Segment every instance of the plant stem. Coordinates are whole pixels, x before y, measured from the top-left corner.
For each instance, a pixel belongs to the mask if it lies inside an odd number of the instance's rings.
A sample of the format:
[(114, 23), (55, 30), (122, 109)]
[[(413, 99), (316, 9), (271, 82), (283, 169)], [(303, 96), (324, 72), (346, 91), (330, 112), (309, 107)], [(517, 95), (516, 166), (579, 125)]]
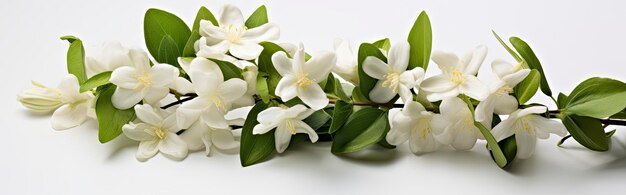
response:
[(197, 97), (197, 95), (195, 94), (186, 94), (183, 96), (188, 96), (188, 97), (180, 99), (181, 100), (176, 101), (161, 107), (161, 109), (166, 109), (176, 105), (181, 104), (184, 102), (191, 100)]

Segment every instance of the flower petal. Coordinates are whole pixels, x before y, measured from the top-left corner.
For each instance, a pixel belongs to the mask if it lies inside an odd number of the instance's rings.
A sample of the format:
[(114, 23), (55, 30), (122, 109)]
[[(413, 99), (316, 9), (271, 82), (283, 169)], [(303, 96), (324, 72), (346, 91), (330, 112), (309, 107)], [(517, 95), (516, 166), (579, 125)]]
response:
[(296, 78), (292, 76), (286, 76), (281, 79), (277, 85), (275, 90), (275, 94), (280, 97), (283, 101), (288, 101), (294, 98), (298, 95), (298, 88), (296, 84)]
[(194, 90), (197, 94), (199, 96), (203, 96), (208, 97), (214, 94), (214, 92), (218, 89), (219, 85), (223, 83), (223, 80), (218, 80), (221, 78), (217, 78), (212, 74), (203, 73), (198, 71), (192, 71), (189, 75), (191, 79), (192, 83), (192, 86)]
[(145, 104), (141, 105), (137, 105), (134, 107), (135, 113), (136, 114), (138, 119), (145, 123), (149, 124), (153, 126), (158, 126), (162, 123), (164, 119), (159, 114), (155, 112), (154, 108), (148, 104)]
[(168, 64), (155, 64), (150, 70), (150, 74), (152, 85), (155, 86), (164, 87), (170, 85), (177, 78), (179, 74), (179, 70), (173, 66)]
[(159, 151), (163, 153), (166, 157), (171, 158), (176, 160), (180, 160), (184, 159), (187, 155), (188, 153), (188, 149), (187, 145), (179, 136), (174, 133), (169, 132), (168, 134), (167, 132), (166, 138), (161, 140), (158, 145)]
[(138, 141), (149, 141), (154, 139), (154, 136), (145, 132), (146, 129), (150, 129), (151, 126), (148, 125), (144, 123), (140, 123), (136, 124), (131, 123), (123, 126), (122, 128), (124, 135), (131, 139)]
[[(455, 135), (453, 135), (453, 140), (451, 144), (454, 149), (459, 150), (468, 150), (473, 148), (477, 140), (478, 129), (474, 126), (470, 126), (472, 127), (466, 127), (459, 129), (456, 130)], [(463, 126), (462, 124), (458, 124), (459, 123), (463, 123), (463, 121), (460, 121), (455, 125), (457, 128)]]
[(457, 84), (449, 79), (448, 76), (441, 74), (442, 75), (437, 75), (426, 79), (421, 83), (420, 88), (425, 91), (433, 93), (440, 93), (449, 91), (455, 88), (458, 84)]
[(517, 150), (516, 157), (520, 159), (526, 159), (530, 157), (534, 152), (536, 145), (537, 138), (536, 137), (534, 133), (530, 133), (530, 135), (528, 131), (518, 131), (515, 136), (517, 145)]
[(222, 150), (231, 150), (239, 147), (239, 142), (235, 141), (233, 134), (231, 130), (217, 129), (213, 130), (212, 129), (211, 138), (212, 142), (214, 146)]
[(267, 23), (260, 26), (250, 29), (247, 30), (241, 37), (242, 41), (254, 43), (259, 43), (265, 41), (269, 41), (278, 39), (280, 36), (280, 30), (278, 26), (276, 24), (272, 23)]
[(503, 77), (501, 79), (509, 85), (509, 87), (514, 87), (522, 81), (527, 77), (531, 70), (529, 69), (523, 69)]
[(188, 149), (192, 151), (197, 151), (202, 149), (205, 148), (205, 144), (203, 142), (202, 138), (203, 134), (204, 134), (208, 133), (209, 129), (203, 122), (198, 121), (191, 125), (191, 127), (187, 128), (179, 137), (185, 142), (186, 142)]
[(247, 83), (244, 81), (240, 79), (236, 78), (232, 78), (219, 85), (217, 90), (221, 97), (223, 101), (228, 102), (232, 102), (243, 96), (246, 92), (247, 88)]
[(388, 62), (389, 66), (396, 70), (397, 71), (404, 71), (407, 69), (409, 60), (410, 46), (408, 42), (403, 41), (396, 44), (392, 47), (391, 48), (389, 52)]
[(497, 114), (509, 114), (515, 111), (518, 107), (518, 103), (516, 98), (510, 95), (502, 95), (500, 96), (495, 96), (494, 101), (494, 112)]
[(370, 56), (364, 60), (362, 64), (364, 72), (371, 77), (379, 80), (384, 79), (384, 77), (388, 72), (390, 69), (389, 65), (376, 57)]
[(312, 84), (306, 87), (297, 87), (297, 89), (298, 97), (307, 105), (312, 109), (314, 110), (318, 110), (324, 108), (329, 103), (329, 99), (327, 98), (325, 93), (322, 89), (318, 84)]
[(469, 75), (476, 75), (487, 54), (487, 47), (483, 45), (479, 45), (472, 53), (471, 60), (472, 61), (466, 62), (468, 66), (464, 67), (463, 73)]
[(386, 140), (389, 144), (394, 145), (399, 145), (405, 142), (409, 139), (412, 122), (411, 118), (408, 117), (402, 114), (396, 114), (393, 118), (392, 122), (392, 126), (387, 135), (386, 136)]
[(158, 151), (159, 140), (157, 139), (152, 139), (154, 140), (140, 142), (139, 146), (136, 153), (136, 158), (140, 161), (145, 161), (151, 158), (157, 154), (159, 150)]
[(496, 140), (499, 141), (509, 137), (514, 134), (516, 130), (514, 129), (517, 121), (516, 119), (506, 119), (497, 124), (491, 131), (491, 132)]
[(244, 18), (242, 13), (240, 9), (233, 5), (227, 4), (222, 7), (222, 8), (219, 15), (219, 24), (220, 26), (224, 26), (226, 27), (231, 25), (237, 27), (243, 26), (244, 24)]
[(231, 45), (230, 50), (229, 50), (232, 55), (238, 58), (245, 60), (253, 60), (257, 58), (259, 56), (263, 49), (263, 47), (256, 43), (238, 43), (240, 44), (235, 44)]
[(292, 135), (290, 131), (286, 126), (285, 123), (280, 123), (282, 124), (279, 124), (275, 132), (275, 146), (278, 153), (280, 153), (284, 152), (289, 145)]
[(446, 120), (455, 122), (459, 121), (463, 121), (467, 119), (468, 116), (471, 117), (471, 112), (468, 107), (466, 103), (464, 101), (457, 97), (454, 97), (450, 98), (444, 99), (440, 105), (440, 111), (442, 115)]
[(430, 152), (432, 152), (438, 149), (439, 144), (433, 135), (429, 133), (416, 132), (410, 136), (409, 145), (410, 150), (414, 153), (416, 154), (420, 154)]
[(438, 65), (439, 69), (445, 72), (445, 71), (449, 71), (454, 68), (458, 66), (459, 66), (459, 61), (460, 61), (456, 54), (447, 52), (438, 51), (434, 51), (431, 56), (432, 56), (431, 59)]
[(64, 105), (59, 108), (52, 114), (51, 121), (52, 128), (56, 130), (63, 130), (71, 128), (78, 126), (84, 122), (88, 118), (87, 115), (88, 107), (89, 107), (86, 103), (82, 103), (77, 105), (72, 106), (68, 104)]
[(148, 72), (150, 69), (150, 61), (148, 56), (146, 52), (140, 49), (130, 49), (129, 51), (129, 55), (134, 67), (135, 68), (137, 72), (144, 73)]
[(131, 108), (138, 103), (143, 99), (143, 94), (141, 91), (137, 91), (132, 89), (119, 88), (118, 86), (115, 91), (113, 95), (111, 100), (113, 105), (117, 108), (122, 110)]
[(469, 75), (465, 77), (466, 79), (464, 82), (459, 85), (459, 92), (464, 94), (470, 97), (480, 101), (484, 100), (489, 94), (489, 88), (483, 83), (474, 76), (469, 76)]
[(136, 72), (135, 73), (135, 68), (126, 66), (124, 67), (120, 67), (113, 71), (109, 80), (110, 82), (114, 84), (120, 88), (133, 89), (139, 88), (141, 85), (140, 83), (135, 76)]
[(382, 86), (383, 81), (378, 81), (372, 90), (370, 91), (369, 96), (370, 100), (377, 103), (386, 103), (393, 99), (397, 94), (397, 92), (394, 92), (390, 87), (386, 87)]
[(229, 127), (228, 123), (224, 117), (224, 113), (223, 113), (214, 106), (206, 110), (201, 114), (201, 118), (205, 123), (207, 125), (210, 127), (220, 129), (225, 129)]
[(268, 132), (277, 127), (277, 125), (271, 125), (261, 124), (257, 124), (253, 129), (253, 134), (255, 135), (264, 134)]
[(313, 144), (314, 143), (317, 142), (318, 138), (318, 136), (316, 132), (307, 124), (302, 121), (295, 121), (294, 120), (296, 133), (304, 133), (308, 134), (309, 138)]
[(333, 67), (336, 63), (336, 55), (331, 52), (322, 52), (312, 57), (312, 58), (305, 62), (303, 69), (306, 74), (308, 74), (308, 78), (316, 82), (320, 82), (326, 79), (331, 71)]
[(291, 74), (293, 74), (292, 66), (292, 60), (288, 58), (287, 54), (282, 51), (281, 51), (274, 53), (272, 56), (272, 62), (275, 68), (281, 76), (285, 76)]
[[(485, 124), (489, 124), (491, 123), (494, 111), (498, 97), (494, 96), (496, 95), (491, 95), (477, 105), (475, 111), (475, 117), (476, 121), (483, 122), (487, 123)], [(514, 106), (517, 107), (517, 105)], [(492, 125), (487, 125), (490, 126)]]
[(194, 123), (198, 120), (204, 108), (208, 106), (209, 99), (198, 97), (182, 104), (176, 111), (176, 113), (178, 128), (182, 129), (186, 129), (190, 127)]
[(565, 126), (560, 122), (545, 118), (540, 116), (535, 115), (531, 115), (529, 116), (529, 120), (532, 124), (535, 130), (539, 135), (539, 132), (543, 132), (548, 133), (555, 134), (561, 137), (563, 137), (567, 135), (567, 130)]
[(516, 116), (518, 117), (522, 117), (533, 114), (542, 114), (546, 112), (547, 112), (547, 107), (541, 106), (531, 106), (533, 107), (523, 108), (525, 109), (520, 109), (519, 112), (517, 112)]
[(144, 99), (144, 103), (149, 104), (157, 104), (164, 98), (169, 94), (169, 88), (167, 87), (158, 87), (154, 86), (146, 91), (146, 92), (143, 99)]
[(494, 74), (495, 74), (501, 79), (508, 75), (513, 73), (515, 71), (513, 65), (504, 60), (500, 59), (497, 59), (492, 62), (491, 67)]

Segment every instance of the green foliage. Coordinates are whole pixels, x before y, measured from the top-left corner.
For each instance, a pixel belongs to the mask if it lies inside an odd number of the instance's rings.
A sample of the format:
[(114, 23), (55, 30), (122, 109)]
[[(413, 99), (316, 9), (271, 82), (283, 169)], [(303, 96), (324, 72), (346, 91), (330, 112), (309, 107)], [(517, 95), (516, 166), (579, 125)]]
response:
[(340, 80), (334, 77), (333, 74), (329, 74), (328, 78), (327, 79), (323, 88), (326, 93), (329, 93), (344, 101), (350, 101), (350, 97), (345, 93), (341, 84)]
[(336, 153), (347, 153), (359, 151), (379, 142), (385, 137), (385, 133), (389, 128), (387, 116), (387, 112), (374, 108), (364, 108), (354, 113), (349, 119), (347, 123), (339, 130), (337, 131), (332, 144), (331, 152)]
[(421, 67), (425, 70), (427, 69), (430, 58), (432, 46), (432, 33), (431, 24), (428, 16), (425, 11), (422, 11), (415, 22), (409, 34), (408, 38), (408, 42), (411, 46), (410, 51), (409, 65), (408, 68), (412, 69), (416, 67)]
[(500, 168), (505, 168), (509, 163), (506, 156), (505, 155), (499, 144), (489, 130), (484, 127), (480, 122), (476, 122), (474, 123), (479, 129), (480, 133), (484, 136), (493, 159)]
[(364, 72), (363, 67), (363, 62), (367, 57), (372, 56), (380, 59), (386, 63), (387, 59), (381, 51), (375, 45), (367, 43), (362, 43), (359, 48), (358, 55), (358, 71), (360, 87), (360, 91), (363, 95), (369, 99), (369, 93), (374, 87), (377, 81), (377, 80), (371, 77)]
[(267, 82), (269, 93), (270, 95), (274, 96), (275, 89), (278, 83), (282, 77), (274, 67), (273, 63), (271, 59), (273, 54), (281, 51), (287, 53), (285, 50), (276, 44), (269, 42), (262, 42), (261, 44), (264, 48), (260, 55), (258, 59), (258, 63), (259, 71), (266, 73)]
[(582, 145), (592, 150), (597, 151), (607, 151), (609, 148), (609, 143), (610, 139), (605, 135), (604, 129), (600, 120), (589, 117), (584, 116), (568, 115), (561, 115), (561, 119), (563, 123), (567, 129), (574, 139)]
[(257, 117), (260, 112), (266, 109), (268, 105), (262, 102), (258, 102), (250, 111), (246, 118), (242, 131), (241, 140), (240, 155), (240, 159), (241, 165), (245, 167), (258, 163), (262, 161), (271, 155), (275, 149), (274, 142), (274, 135), (273, 131), (260, 135), (253, 135), (252, 132), (253, 128), (258, 124)]
[(101, 87), (101, 91), (97, 98), (95, 110), (97, 116), (99, 129), (98, 134), (99, 141), (102, 143), (105, 143), (112, 140), (118, 136), (122, 133), (122, 126), (126, 124), (135, 119), (135, 113), (134, 108), (130, 108), (125, 110), (120, 110), (114, 107), (111, 101), (111, 98), (117, 86), (111, 84)]
[[(505, 169), (509, 167), (510, 167), (516, 156), (517, 148), (515, 136), (514, 135), (498, 142), (498, 144), (504, 154), (506, 158), (507, 162), (502, 168)], [(490, 149), (490, 154), (493, 160), (495, 161), (494, 155), (492, 151)]]
[(99, 74), (93, 76), (84, 82), (80, 87), (80, 93), (91, 90), (93, 89), (110, 83), (109, 80), (111, 76), (112, 71), (106, 71), (108, 72), (103, 72)]
[(186, 43), (181, 56), (184, 57), (195, 57), (196, 55), (195, 49), (194, 46), (196, 41), (201, 38), (200, 34), (199, 34), (198, 30), (194, 30), (189, 37), (189, 38)]
[(234, 78), (243, 79), (242, 72), (242, 70), (230, 62), (213, 59), (209, 59), (212, 61), (216, 63), (220, 69), (224, 77), (224, 79), (225, 81), (229, 79)]
[(517, 62), (522, 62), (523, 60), (517, 53), (506, 44), (496, 32), (492, 30), (492, 33), (503, 47), (506, 49)]
[(342, 101), (337, 101), (334, 106), (333, 114), (332, 118), (332, 122), (328, 132), (331, 134), (334, 133), (342, 127), (346, 122), (352, 113), (353, 111), (353, 105), (350, 103)]
[(594, 77), (584, 81), (575, 88), (564, 103), (563, 112), (580, 116), (586, 116), (594, 118), (606, 118), (618, 113), (626, 108), (626, 84), (620, 81), (607, 78)]
[(548, 96), (552, 96), (551, 90), (549, 86), (541, 64), (533, 51), (527, 43), (521, 39), (517, 37), (511, 37), (509, 40), (513, 46), (521, 56), (525, 62), (526, 62), (530, 69), (534, 69), (538, 70), (541, 75), (541, 81), (540, 86), (541, 90), (544, 94)]
[(385, 38), (380, 40), (379, 40), (372, 43), (372, 44), (380, 49), (385, 50), (383, 51), (389, 52), (391, 45), (390, 39), (389, 38)]
[(87, 79), (85, 68), (85, 53), (82, 41), (78, 38), (70, 35), (61, 37), (62, 40), (67, 40), (70, 44), (67, 54), (67, 69), (69, 74), (74, 74), (77, 78), (79, 83), (84, 83)]
[(520, 105), (524, 104), (534, 96), (538, 89), (540, 85), (541, 80), (541, 76), (539, 72), (537, 70), (533, 69), (523, 81), (518, 84), (515, 88), (515, 95), (517, 98)]
[(219, 26), (218, 23), (218, 22), (215, 17), (206, 7), (202, 6), (198, 11), (191, 30), (193, 31), (197, 31), (199, 32), (200, 25), (200, 21), (203, 20), (207, 20), (211, 22), (214, 26)]
[(316, 130), (319, 129), (327, 123), (332, 117), (322, 109), (316, 111), (308, 117), (302, 121), (309, 125), (312, 129)]
[(268, 16), (267, 11), (265, 5), (262, 5), (253, 12), (250, 17), (249, 16), (245, 23), (245, 26), (251, 29), (262, 25), (268, 23)]
[(257, 76), (257, 84), (256, 82), (257, 92), (258, 94), (264, 103), (269, 103), (271, 96), (270, 98), (269, 92), (267, 80), (266, 76), (263, 74), (259, 73)]
[[(178, 17), (168, 12), (161, 10), (152, 8), (145, 13), (144, 20), (144, 34), (146, 45), (150, 53), (158, 62), (165, 63), (166, 55), (161, 55), (161, 48), (168, 48), (169, 53), (174, 51), (170, 48), (176, 48), (177, 53), (167, 54), (170, 55), (177, 55), (178, 58), (184, 51), (185, 46), (190, 36), (191, 31), (187, 25)], [(165, 39), (166, 46), (161, 46)], [(166, 38), (168, 35), (171, 39)]]
[(158, 62), (173, 65), (177, 67), (180, 67), (177, 60), (181, 55), (174, 40), (171, 36), (167, 35), (163, 37), (159, 46), (158, 52), (159, 52), (157, 57), (155, 57)]

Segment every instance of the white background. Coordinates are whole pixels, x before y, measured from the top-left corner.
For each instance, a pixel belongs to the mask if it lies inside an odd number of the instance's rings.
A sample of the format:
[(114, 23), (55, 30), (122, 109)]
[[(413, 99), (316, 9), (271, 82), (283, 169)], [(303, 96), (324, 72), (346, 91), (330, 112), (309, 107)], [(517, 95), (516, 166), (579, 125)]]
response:
[[(155, 194), (200, 192), (218, 194), (248, 192), (284, 194), (364, 194), (387, 193), (412, 194), (440, 193), (489, 194), (573, 193), (588, 194), (599, 192), (623, 193), (626, 174), (625, 128), (619, 128), (609, 152), (601, 153), (588, 151), (571, 140), (562, 148), (556, 147), (557, 137), (539, 141), (534, 158), (516, 162), (509, 172), (501, 170), (491, 160), (481, 140), (472, 151), (461, 152), (448, 149), (420, 156), (412, 155), (404, 144), (392, 152), (374, 149), (351, 158), (332, 155), (328, 144), (302, 144), (261, 164), (242, 169), (237, 155), (214, 153), (208, 158), (201, 152), (192, 154), (182, 162), (173, 161), (159, 155), (145, 163), (138, 162), (134, 156), (137, 143), (122, 136), (109, 144), (100, 144), (97, 139), (97, 128), (94, 122), (66, 131), (53, 131), (49, 124), (49, 117), (30, 113), (16, 101), (16, 94), (30, 86), (31, 79), (54, 87), (65, 75), (65, 54), (68, 44), (58, 38), (69, 33), (80, 37), (88, 46), (98, 46), (106, 41), (119, 41), (128, 46), (145, 48), (143, 36), (143, 14), (150, 6), (173, 12), (191, 24), (198, 8), (204, 4), (216, 14), (224, 1), (136, 1), (120, 0), (92, 1), (70, 0), (62, 1), (2, 0), (0, 8), (0, 75), (2, 86), (0, 120), (0, 194), (93, 194), (120, 193)], [(303, 42), (308, 51), (331, 50), (334, 38), (349, 39), (355, 44), (388, 37), (394, 41), (403, 41), (419, 12), (426, 9), (432, 21), (434, 50), (448, 50), (462, 54), (480, 44), (488, 45), (490, 51), (480, 76), (487, 81), (493, 80), (488, 64), (496, 58), (512, 59), (492, 36), (490, 30), (494, 29), (503, 37), (517, 35), (529, 42), (542, 62), (553, 91), (569, 93), (576, 84), (591, 76), (604, 76), (626, 81), (625, 34), (626, 6), (618, 1), (522, 1), (516, 2), (482, 1), (357, 1), (315, 0), (311, 1), (275, 1), (269, 2), (235, 1), (229, 2), (240, 6), (246, 16), (263, 3), (268, 6), (270, 21), (281, 25), (281, 42)], [(539, 92), (533, 101), (550, 104)], [(432, 64), (429, 74), (436, 72)]]

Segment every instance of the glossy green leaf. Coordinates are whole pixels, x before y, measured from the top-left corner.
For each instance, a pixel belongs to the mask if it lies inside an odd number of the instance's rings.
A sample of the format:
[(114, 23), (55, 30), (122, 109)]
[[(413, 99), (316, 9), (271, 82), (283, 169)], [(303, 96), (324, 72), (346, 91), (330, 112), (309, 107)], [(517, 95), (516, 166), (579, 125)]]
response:
[(505, 155), (499, 144), (489, 130), (484, 127), (480, 122), (476, 122), (474, 123), (484, 137), (487, 142), (488, 149), (489, 149), (492, 156), (497, 165), (501, 168), (505, 168), (509, 163), (506, 156)]
[(517, 98), (520, 105), (524, 104), (533, 97), (539, 88), (540, 87), (541, 77), (540, 73), (536, 70), (532, 69), (526, 78), (515, 87), (515, 95)]
[(367, 57), (372, 56), (380, 59), (386, 63), (387, 59), (381, 51), (377, 47), (372, 44), (366, 43), (362, 43), (359, 48), (358, 55), (358, 67), (359, 83), (360, 90), (363, 95), (369, 99), (369, 93), (374, 87), (377, 81), (377, 80), (371, 77), (364, 72), (363, 67), (363, 62)]
[(385, 50), (387, 52), (389, 52), (391, 45), (390, 39), (389, 38), (386, 38), (376, 41), (373, 43), (372, 44), (380, 49)]
[(567, 100), (568, 96), (562, 93), (559, 93), (557, 101), (557, 107), (560, 109), (562, 109), (566, 107), (567, 105)]
[(257, 92), (258, 94), (264, 103), (269, 103), (271, 96), (270, 98), (267, 80), (268, 79), (260, 74), (258, 75), (257, 76), (257, 84), (256, 82)]
[(103, 85), (111, 83), (109, 81), (112, 72), (110, 71), (106, 71), (108, 72), (103, 72), (99, 74), (93, 76), (84, 82), (80, 87), (80, 93), (91, 90), (95, 88), (99, 87)]
[(411, 46), (410, 50), (410, 54), (409, 63), (408, 69), (412, 69), (416, 67), (421, 67), (425, 70), (427, 69), (430, 58), (432, 46), (432, 33), (431, 24), (428, 16), (425, 11), (422, 11), (415, 22), (409, 34), (408, 38), (408, 42)]
[[(509, 167), (510, 167), (516, 156), (517, 148), (515, 136), (514, 135), (498, 142), (498, 144), (502, 150), (506, 158), (507, 162), (507, 164), (503, 167), (501, 168), (505, 169)], [(493, 160), (495, 161), (494, 155), (492, 151), (490, 149), (490, 154)]]
[(156, 58), (159, 57), (160, 46), (165, 37), (169, 35), (176, 46), (178, 53), (182, 54), (185, 46), (191, 33), (191, 31), (183, 20), (171, 13), (161, 10), (152, 8), (145, 13), (144, 20), (144, 34), (146, 45), (151, 55)]
[(587, 116), (595, 118), (607, 118), (625, 109), (626, 107), (626, 83), (616, 80), (605, 78), (594, 77), (586, 80), (579, 84), (572, 92), (569, 96), (563, 112), (580, 116)]
[(504, 42), (501, 38), (496, 32), (492, 30), (492, 33), (496, 38), (499, 42), (508, 52), (517, 62), (521, 62), (523, 61), (521, 57), (512, 49), (508, 46), (508, 44)]
[(171, 36), (167, 35), (165, 36), (164, 36), (160, 44), (158, 56), (156, 58), (157, 62), (173, 65), (176, 67), (179, 67), (177, 58), (181, 56), (181, 55), (176, 44), (174, 40)]
[(259, 56), (258, 61), (259, 72), (263, 72), (268, 74), (267, 81), (269, 91), (270, 95), (275, 95), (275, 89), (278, 83), (282, 77), (277, 71), (274, 67), (273, 63), (271, 59), (272, 55), (277, 52), (281, 51), (287, 53), (284, 49), (276, 44), (269, 42), (262, 42), (261, 45), (264, 49)]
[(334, 133), (342, 127), (346, 122), (352, 113), (353, 111), (353, 105), (350, 103), (342, 101), (336, 101), (334, 107), (331, 126), (330, 125), (329, 132), (330, 134)]
[(242, 70), (230, 62), (213, 59), (209, 59), (212, 61), (216, 63), (222, 72), (225, 81), (229, 79), (234, 78), (243, 79), (242, 72)]
[(258, 124), (257, 117), (260, 112), (266, 109), (268, 105), (262, 102), (258, 102), (250, 111), (246, 118), (242, 131), (241, 140), (240, 155), (240, 159), (241, 165), (245, 167), (258, 163), (262, 161), (271, 155), (275, 149), (274, 138), (274, 131), (269, 132), (261, 135), (253, 135), (252, 132), (253, 128)]
[(347, 153), (359, 151), (377, 143), (385, 137), (385, 133), (389, 127), (387, 117), (387, 112), (374, 108), (363, 108), (353, 114), (342, 128), (336, 132), (332, 145), (331, 152), (336, 153)]
[(626, 110), (623, 110), (609, 117), (611, 119), (626, 119)]
[(99, 95), (98, 95), (95, 108), (99, 127), (98, 134), (99, 141), (102, 143), (105, 143), (112, 140), (118, 136), (122, 133), (122, 126), (126, 124), (135, 119), (135, 113), (134, 108), (130, 108), (125, 110), (120, 110), (116, 108), (112, 105), (111, 98), (116, 88), (114, 85), (109, 85), (103, 88)]
[(265, 5), (262, 5), (253, 12), (248, 18), (245, 23), (245, 26), (251, 29), (262, 25), (268, 23), (268, 18), (267, 11)]
[(534, 69), (538, 70), (541, 76), (541, 82), (540, 86), (543, 93), (548, 96), (552, 96), (552, 93), (547, 81), (546, 77), (541, 64), (537, 57), (533, 51), (527, 43), (521, 39), (517, 37), (511, 37), (509, 40), (513, 46), (517, 51), (525, 62), (526, 62), (530, 69)]
[(197, 31), (199, 32), (200, 25), (200, 21), (203, 20), (208, 20), (215, 26), (219, 26), (218, 23), (218, 22), (215, 17), (206, 7), (202, 6), (198, 11), (191, 30), (193, 31)]
[(69, 74), (74, 74), (77, 78), (79, 83), (84, 83), (87, 79), (85, 68), (85, 53), (82, 41), (76, 37), (68, 35), (60, 38), (63, 40), (67, 40), (70, 44), (67, 54), (67, 69)]
[(589, 117), (584, 116), (568, 115), (561, 115), (561, 119), (568, 131), (577, 142), (591, 150), (598, 151), (607, 151), (609, 147), (609, 138), (605, 135), (604, 129), (600, 120)]
[(181, 57), (195, 57), (196, 55), (195, 46), (195, 42), (201, 38), (197, 30), (194, 30), (189, 37), (189, 38), (186, 43), (183, 51)]
[(316, 130), (320, 128), (328, 122), (332, 117), (322, 109), (316, 111), (304, 120), (302, 121), (309, 125), (312, 129)]

